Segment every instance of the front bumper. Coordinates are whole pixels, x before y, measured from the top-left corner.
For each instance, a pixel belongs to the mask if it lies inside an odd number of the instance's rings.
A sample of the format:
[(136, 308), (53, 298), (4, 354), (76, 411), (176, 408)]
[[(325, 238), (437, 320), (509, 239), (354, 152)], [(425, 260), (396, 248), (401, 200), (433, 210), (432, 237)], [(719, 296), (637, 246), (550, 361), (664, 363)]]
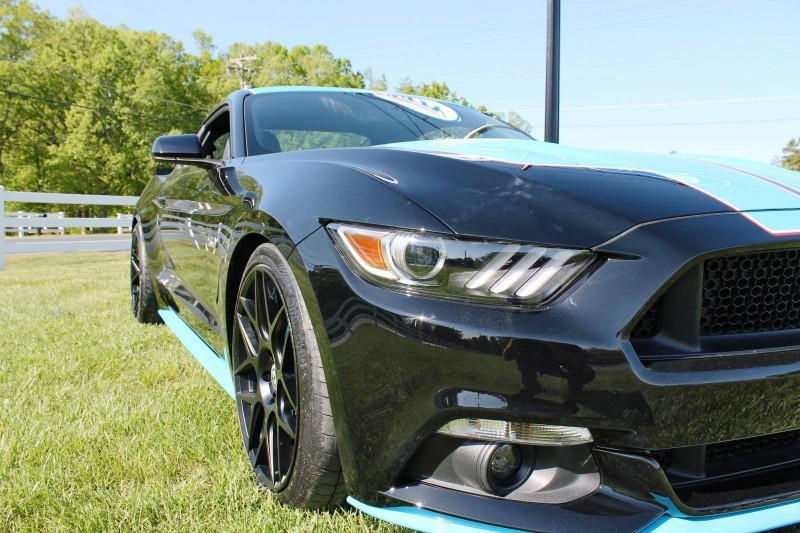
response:
[[(723, 531), (727, 533), (743, 533), (773, 529), (794, 524), (800, 515), (800, 500), (753, 510), (702, 518), (690, 518), (665, 514), (641, 530), (647, 533), (665, 533), (676, 532), (687, 533), (715, 531)], [(455, 517), (414, 506), (384, 507), (374, 507), (349, 497), (348, 502), (354, 507), (367, 514), (391, 523), (426, 533), (511, 533), (518, 531), (489, 524)]]
[[(627, 336), (649, 305), (693, 264), (719, 253), (774, 247), (800, 247), (797, 237), (771, 237), (736, 213), (675, 219), (641, 226), (596, 249), (606, 259), (603, 265), (549, 308), (531, 312), (409, 296), (371, 286), (349, 271), (324, 230), (317, 231), (298, 245), (291, 262), (305, 296), (320, 343), (349, 493), (368, 506), (389, 507), (412, 503), (429, 510), (512, 528), (548, 530), (580, 529), (640, 530), (669, 512), (689, 517), (720, 516), (789, 501), (800, 494), (792, 485), (773, 494), (767, 489), (739, 499), (734, 494), (697, 507), (678, 495), (650, 451), (681, 448), (800, 429), (800, 357), (763, 358), (755, 365), (732, 365), (700, 369), (677, 366), (661, 372), (642, 364)], [(402, 472), (421, 445), (447, 421), (468, 416), (590, 428), (595, 440), (593, 453), (602, 477), (602, 486), (596, 493), (567, 504), (540, 505), (472, 495), (408, 480)]]

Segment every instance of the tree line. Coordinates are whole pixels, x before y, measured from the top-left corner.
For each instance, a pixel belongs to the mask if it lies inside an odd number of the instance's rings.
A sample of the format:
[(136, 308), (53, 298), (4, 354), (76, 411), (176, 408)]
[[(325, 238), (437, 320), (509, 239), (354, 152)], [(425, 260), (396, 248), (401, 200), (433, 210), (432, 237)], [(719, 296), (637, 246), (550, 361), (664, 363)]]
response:
[[(138, 195), (156, 170), (148, 151), (157, 135), (193, 131), (220, 100), (239, 87), (239, 77), (228, 69), (230, 57), (256, 56), (248, 82), (253, 86), (301, 85), (346, 87), (388, 90), (385, 76), (374, 76), (371, 70), (356, 72), (348, 59), (337, 57), (324, 45), (286, 47), (269, 41), (253, 45), (236, 43), (223, 52), (216, 48), (210, 36), (198, 30), (193, 34), (198, 53), (189, 53), (179, 41), (160, 33), (105, 26), (76, 8), (64, 19), (56, 18), (27, 0), (5, 0), (0, 7), (0, 184), (10, 190), (116, 195)], [(441, 81), (417, 85), (405, 78), (395, 90), (469, 104)], [(105, 215), (105, 210), (65, 206), (60, 209), (86, 216)]]
[[(239, 77), (228, 69), (231, 57), (256, 56), (248, 82), (253, 86), (299, 85), (347, 87), (388, 90), (386, 77), (374, 75), (370, 68), (362, 72), (355, 70), (348, 59), (336, 57), (325, 45), (287, 47), (268, 41), (255, 45), (236, 43), (223, 51), (216, 48), (210, 36), (198, 30), (194, 34), (197, 53), (187, 52), (180, 41), (156, 32), (105, 26), (78, 9), (60, 20), (27, 0), (4, 0), (0, 5), (0, 184), (10, 190), (119, 195), (138, 195), (156, 169), (148, 154), (154, 138), (163, 134), (193, 131), (210, 110), (229, 93), (239, 88)], [(417, 83), (405, 78), (393, 90), (470, 105), (444, 82)], [(781, 164), (800, 170), (800, 139), (787, 143)], [(514, 112), (500, 117), (529, 132), (531, 126)], [(87, 216), (94, 215), (89, 208), (64, 206), (62, 210)]]

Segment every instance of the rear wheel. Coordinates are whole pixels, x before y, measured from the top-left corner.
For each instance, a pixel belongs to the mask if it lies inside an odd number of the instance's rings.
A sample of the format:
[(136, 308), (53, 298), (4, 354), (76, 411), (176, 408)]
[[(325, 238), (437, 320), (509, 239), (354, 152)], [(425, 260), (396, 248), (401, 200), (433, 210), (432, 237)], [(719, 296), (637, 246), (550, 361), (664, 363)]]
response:
[(132, 312), (139, 322), (146, 323), (156, 323), (160, 322), (155, 290), (149, 268), (141, 225), (137, 223), (132, 231), (131, 244), (130, 279)]
[(232, 368), (240, 427), (245, 449), (258, 482), (275, 494), (280, 501), (291, 506), (306, 508), (323, 508), (338, 505), (344, 497), (343, 478), (337, 450), (332, 416), (319, 352), (308, 314), (288, 265), (282, 255), (273, 245), (265, 244), (256, 249), (247, 265), (238, 291), (232, 330)]

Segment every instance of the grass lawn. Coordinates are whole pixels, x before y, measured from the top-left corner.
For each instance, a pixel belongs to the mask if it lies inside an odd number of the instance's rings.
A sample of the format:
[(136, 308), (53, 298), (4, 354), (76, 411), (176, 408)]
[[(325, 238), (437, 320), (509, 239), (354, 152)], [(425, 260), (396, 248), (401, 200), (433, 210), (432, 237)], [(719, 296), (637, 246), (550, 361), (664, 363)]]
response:
[(299, 531), (402, 531), (346, 508), (330, 513), (304, 512), (286, 509), (254, 485), (240, 440), (233, 403), (165, 327), (139, 325), (129, 313), (127, 253), (82, 253), (7, 257), (6, 268), (0, 275), (0, 531), (150, 530)]

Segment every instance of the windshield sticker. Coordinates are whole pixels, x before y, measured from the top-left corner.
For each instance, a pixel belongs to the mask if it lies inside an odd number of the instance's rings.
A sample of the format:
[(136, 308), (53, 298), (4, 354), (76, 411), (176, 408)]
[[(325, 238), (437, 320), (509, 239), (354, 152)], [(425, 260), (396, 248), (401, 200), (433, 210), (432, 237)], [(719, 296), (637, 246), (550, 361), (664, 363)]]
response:
[(459, 120), (459, 115), (455, 110), (440, 102), (434, 100), (416, 96), (396, 95), (380, 92), (374, 92), (375, 96), (406, 108), (416, 113), (440, 120), (451, 122)]

